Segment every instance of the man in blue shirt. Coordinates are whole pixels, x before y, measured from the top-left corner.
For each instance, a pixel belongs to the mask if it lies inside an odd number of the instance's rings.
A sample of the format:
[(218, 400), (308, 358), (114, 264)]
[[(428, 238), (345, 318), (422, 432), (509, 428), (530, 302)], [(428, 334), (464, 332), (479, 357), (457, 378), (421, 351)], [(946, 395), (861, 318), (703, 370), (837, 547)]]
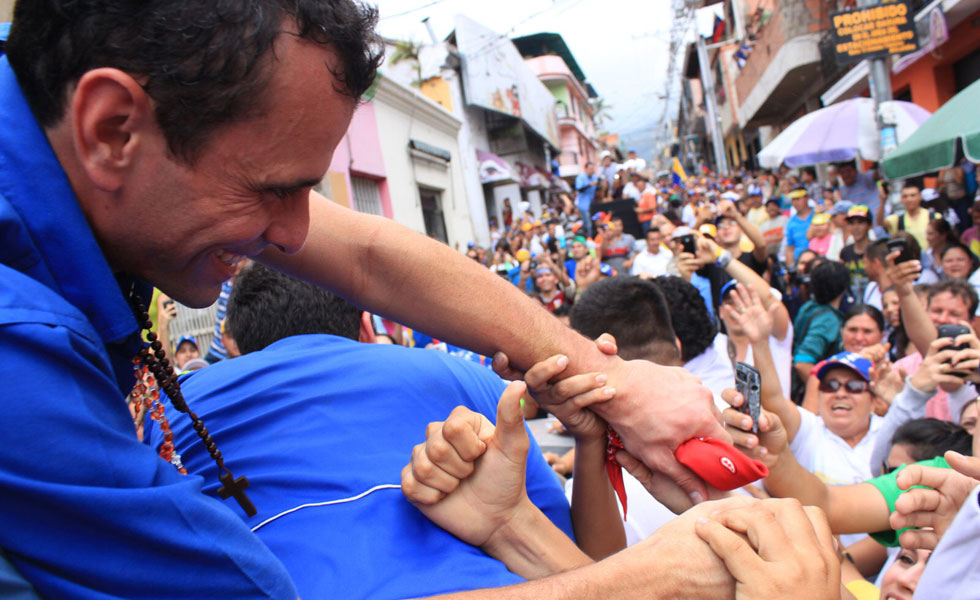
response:
[(809, 243), (807, 232), (813, 217), (813, 211), (810, 206), (806, 191), (801, 187), (788, 193), (795, 213), (790, 218), (786, 225), (784, 240), (786, 249), (785, 260), (787, 264), (795, 264), (797, 259), (803, 251), (807, 249)]
[[(297, 597), (285, 569), (224, 505), (200, 493), (201, 479), (183, 476), (139, 441), (125, 399), (134, 386), (132, 361), (140, 347), (138, 323), (126, 298), (148, 304), (151, 284), (187, 306), (209, 306), (243, 258), (256, 257), (357, 299), (367, 308), (489, 356), (502, 348), (519, 368), (562, 351), (570, 357), (569, 374), (603, 371), (618, 391), (617, 399), (596, 410), (618, 425), (627, 447), (698, 498), (706, 488), (676, 462), (671, 450), (692, 436), (728, 437), (710, 415), (710, 395), (692, 376), (654, 364), (632, 365), (599, 354), (592, 343), (566, 329), (531, 300), (465, 257), (390, 221), (344, 209), (311, 191), (323, 178), (363, 91), (373, 83), (380, 52), (373, 31), (376, 12), (344, 0), (305, 0), (284, 4), (269, 0), (144, 2), (18, 2), (0, 71), (0, 217), (0, 380), (5, 384), (0, 431), (0, 545), (8, 561), (45, 597)], [(392, 276), (399, 282), (399, 301), (391, 295)], [(653, 377), (662, 382), (654, 391), (644, 384)]]
[[(591, 162), (587, 162), (585, 166), (584, 171), (576, 176), (575, 184), (576, 196), (576, 205), (582, 218), (583, 226), (587, 232), (592, 232), (591, 209), (591, 205), (593, 204), (599, 178), (595, 173), (595, 165)], [(587, 236), (591, 236), (591, 233), (587, 233)]]
[[(342, 590), (345, 598), (407, 598), (485, 587), (496, 587), (523, 581), (499, 562), (442, 530), (409, 504), (399, 489), (400, 474), (415, 444), (424, 441), (427, 423), (443, 420), (459, 404), (493, 419), (504, 382), (488, 370), (439, 352), (354, 341), (373, 341), (372, 328), (360, 327), (361, 311), (335, 295), (257, 264), (238, 276), (228, 307), (228, 326), (243, 356), (197, 371), (182, 380), (182, 389), (190, 407), (201, 416), (237, 470), (249, 473), (250, 494), (260, 513), (244, 520), (290, 571), (301, 598), (328, 598)], [(533, 440), (528, 455), (526, 487), (530, 499), (571, 538), (568, 503), (552, 471)], [(170, 410), (174, 439), (189, 473), (205, 477), (204, 493), (216, 495), (217, 482), (210, 476), (214, 466), (189, 421)], [(154, 448), (164, 441), (159, 429), (150, 438)]]
[(877, 170), (870, 170), (859, 174), (853, 161), (838, 163), (837, 167), (841, 182), (839, 190), (841, 200), (864, 205), (868, 207), (871, 218), (875, 220), (875, 226), (883, 226), (882, 222), (877, 222), (881, 200), (877, 185)]

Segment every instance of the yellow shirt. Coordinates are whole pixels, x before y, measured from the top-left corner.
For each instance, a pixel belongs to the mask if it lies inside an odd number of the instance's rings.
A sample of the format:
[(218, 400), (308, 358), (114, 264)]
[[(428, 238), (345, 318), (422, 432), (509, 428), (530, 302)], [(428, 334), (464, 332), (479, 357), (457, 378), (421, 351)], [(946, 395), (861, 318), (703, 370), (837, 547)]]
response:
[[(926, 227), (930, 219), (930, 214), (928, 210), (920, 208), (918, 216), (913, 219), (907, 214), (904, 215), (904, 230), (916, 238), (921, 248), (924, 249), (928, 247), (926, 239)], [(890, 234), (896, 233), (898, 229), (899, 215), (889, 215), (885, 220), (885, 227)]]

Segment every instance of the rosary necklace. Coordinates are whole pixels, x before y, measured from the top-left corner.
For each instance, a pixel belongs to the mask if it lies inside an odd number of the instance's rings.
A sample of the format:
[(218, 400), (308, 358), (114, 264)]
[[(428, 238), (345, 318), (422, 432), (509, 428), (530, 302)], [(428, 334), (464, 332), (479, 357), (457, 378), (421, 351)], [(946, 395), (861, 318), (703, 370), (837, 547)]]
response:
[(152, 323), (147, 312), (133, 289), (128, 298), (140, 326), (145, 331), (149, 346), (143, 345), (138, 354), (133, 360), (137, 382), (131, 398), (137, 417), (149, 410), (153, 419), (159, 422), (165, 439), (159, 450), (160, 457), (172, 464), (182, 473), (186, 474), (186, 470), (181, 463), (179, 454), (174, 451), (173, 435), (159, 399), (159, 389), (164, 391), (175, 409), (188, 415), (193, 423), (193, 427), (219, 469), (219, 480), (223, 485), (216, 491), (223, 500), (233, 496), (247, 516), (254, 516), (257, 511), (244, 491), (250, 484), (244, 475), (236, 478), (224, 463), (221, 453), (201, 419), (190, 409), (182, 395), (177, 377), (155, 332), (151, 331)]

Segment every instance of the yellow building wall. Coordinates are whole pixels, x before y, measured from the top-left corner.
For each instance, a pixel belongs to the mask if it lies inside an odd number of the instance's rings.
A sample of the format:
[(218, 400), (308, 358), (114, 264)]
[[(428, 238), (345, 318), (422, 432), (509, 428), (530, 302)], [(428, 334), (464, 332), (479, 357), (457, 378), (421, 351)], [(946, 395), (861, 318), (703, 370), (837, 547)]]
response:
[(449, 112), (453, 112), (449, 83), (441, 77), (437, 76), (429, 79), (421, 83), (420, 88), (420, 92), (426, 97), (440, 105)]

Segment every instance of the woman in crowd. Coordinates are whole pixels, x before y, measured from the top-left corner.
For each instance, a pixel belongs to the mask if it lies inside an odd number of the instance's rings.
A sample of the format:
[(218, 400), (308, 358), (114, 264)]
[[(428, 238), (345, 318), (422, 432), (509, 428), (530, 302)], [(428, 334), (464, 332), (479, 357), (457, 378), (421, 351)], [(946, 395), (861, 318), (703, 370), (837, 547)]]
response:
[(948, 245), (941, 255), (941, 263), (943, 274), (942, 279), (965, 279), (980, 293), (980, 272), (978, 268), (980, 264), (980, 259), (965, 246), (957, 241)]
[[(876, 365), (886, 358), (887, 348), (883, 343), (885, 332), (885, 319), (881, 311), (871, 305), (858, 304), (850, 306), (844, 314), (840, 334), (841, 343), (839, 350), (862, 355)], [(811, 369), (802, 406), (806, 409), (816, 413), (818, 409), (818, 389), (820, 383), (816, 376), (820, 369), (826, 364), (825, 360), (818, 363)]]
[(942, 278), (942, 269), (940, 263), (940, 258), (948, 246), (958, 243), (955, 233), (949, 223), (945, 219), (937, 218), (929, 221), (926, 227), (926, 239), (929, 246), (921, 252), (920, 257), (923, 271), (919, 282), (926, 283), (933, 283)]

